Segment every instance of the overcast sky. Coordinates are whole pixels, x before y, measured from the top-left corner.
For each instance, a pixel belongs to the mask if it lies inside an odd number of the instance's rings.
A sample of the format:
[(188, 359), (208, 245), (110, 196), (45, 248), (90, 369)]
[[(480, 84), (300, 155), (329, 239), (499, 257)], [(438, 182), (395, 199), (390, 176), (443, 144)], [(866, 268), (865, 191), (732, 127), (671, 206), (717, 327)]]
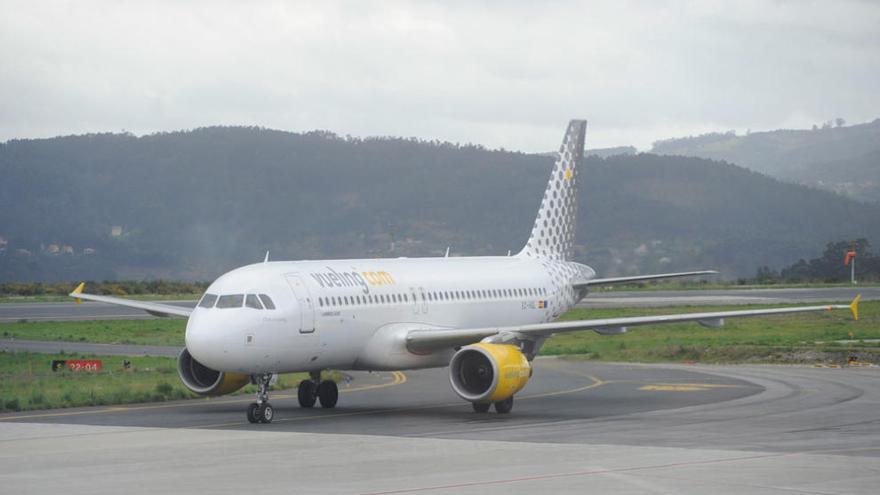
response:
[(588, 118), (588, 148), (632, 144), (644, 149), (654, 140), (710, 131), (802, 128), (840, 116), (852, 124), (880, 118), (880, 1), (593, 2), (555, 1), (476, 2), (472, 1), (404, 2), (85, 1), (47, 2), (0, 1), (0, 139), (128, 130), (138, 134), (215, 125), (255, 125), (293, 131), (324, 129), (357, 136), (398, 135), (474, 143), (525, 151), (555, 150), (568, 118)]

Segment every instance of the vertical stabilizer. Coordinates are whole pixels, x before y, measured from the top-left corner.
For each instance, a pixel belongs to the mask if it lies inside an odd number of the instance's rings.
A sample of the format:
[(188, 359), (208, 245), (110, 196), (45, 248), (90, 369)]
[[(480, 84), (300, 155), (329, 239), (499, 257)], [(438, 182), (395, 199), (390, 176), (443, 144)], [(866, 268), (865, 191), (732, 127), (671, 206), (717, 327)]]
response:
[(553, 169), (534, 225), (528, 242), (519, 255), (541, 257), (557, 260), (567, 260), (571, 259), (574, 240), (577, 208), (577, 185), (578, 165), (583, 156), (586, 125), (586, 120), (572, 120), (569, 124), (560, 149), (558, 158)]

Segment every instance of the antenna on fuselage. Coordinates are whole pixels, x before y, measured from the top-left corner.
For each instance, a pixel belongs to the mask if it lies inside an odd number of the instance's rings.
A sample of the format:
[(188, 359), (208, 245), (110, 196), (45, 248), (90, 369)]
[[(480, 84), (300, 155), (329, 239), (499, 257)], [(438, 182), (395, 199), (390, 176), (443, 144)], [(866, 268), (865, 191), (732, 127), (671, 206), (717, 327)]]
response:
[(512, 252), (511, 250), (508, 250), (508, 254), (507, 255), (508, 257), (511, 256)]
[(263, 263), (268, 263), (269, 259), (269, 256), (270, 252), (271, 251), (267, 250), (264, 259)]
[(449, 257), (450, 249), (449, 245), (448, 247), (447, 245), (446, 251), (444, 257), (447, 258)]

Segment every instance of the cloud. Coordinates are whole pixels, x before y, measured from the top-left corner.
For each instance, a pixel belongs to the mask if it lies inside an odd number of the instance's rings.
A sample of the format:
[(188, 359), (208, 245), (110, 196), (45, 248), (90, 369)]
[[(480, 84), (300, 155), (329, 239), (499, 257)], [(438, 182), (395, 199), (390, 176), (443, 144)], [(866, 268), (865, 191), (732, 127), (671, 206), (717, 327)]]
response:
[(531, 151), (554, 149), (567, 119), (576, 116), (590, 119), (590, 147), (632, 144), (645, 148), (655, 139), (711, 130), (775, 128), (784, 125), (803, 126), (841, 116), (854, 123), (874, 119), (880, 112), (875, 86), (879, 78), (880, 8), (870, 2), (674, 2), (377, 2), (113, 2), (109, 1), (33, 2), (2, 1), (0, 21), (0, 139), (125, 130), (144, 133), (218, 124), (255, 125), (297, 131), (326, 128), (342, 134), (415, 136)]

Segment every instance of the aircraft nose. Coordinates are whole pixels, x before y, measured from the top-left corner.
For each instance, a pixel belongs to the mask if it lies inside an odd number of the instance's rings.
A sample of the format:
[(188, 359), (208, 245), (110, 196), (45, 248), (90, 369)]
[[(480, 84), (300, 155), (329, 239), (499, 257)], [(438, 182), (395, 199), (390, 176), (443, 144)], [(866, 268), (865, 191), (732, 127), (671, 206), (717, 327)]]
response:
[(222, 358), (222, 332), (215, 321), (208, 315), (198, 311), (194, 311), (189, 318), (186, 325), (185, 338), (186, 347), (189, 352), (196, 360), (205, 365), (211, 367), (218, 367)]

